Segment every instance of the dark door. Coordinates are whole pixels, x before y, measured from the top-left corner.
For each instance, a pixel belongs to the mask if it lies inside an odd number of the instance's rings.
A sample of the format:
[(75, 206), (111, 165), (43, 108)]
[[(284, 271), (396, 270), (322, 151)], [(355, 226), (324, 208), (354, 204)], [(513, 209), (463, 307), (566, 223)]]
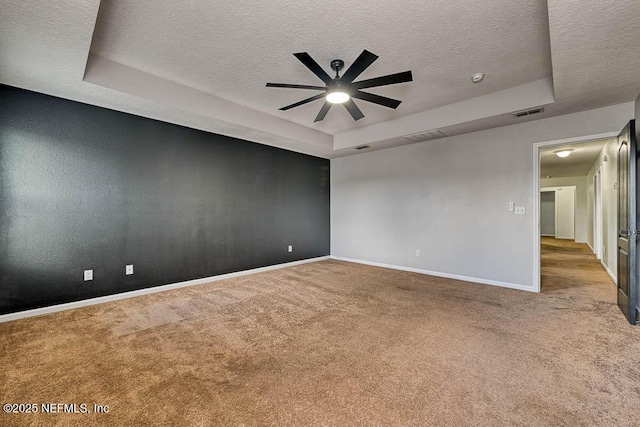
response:
[(636, 324), (636, 295), (637, 291), (636, 256), (637, 231), (636, 224), (636, 172), (637, 150), (634, 132), (634, 121), (630, 121), (618, 136), (618, 228), (617, 269), (617, 301), (618, 305), (631, 324)]

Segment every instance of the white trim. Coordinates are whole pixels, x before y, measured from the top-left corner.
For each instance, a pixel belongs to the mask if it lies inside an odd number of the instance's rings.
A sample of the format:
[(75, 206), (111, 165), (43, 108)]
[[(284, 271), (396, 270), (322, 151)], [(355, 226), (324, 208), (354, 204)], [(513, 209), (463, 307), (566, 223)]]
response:
[(602, 260), (603, 256), (603, 239), (604, 235), (603, 230), (604, 225), (603, 218), (603, 209), (602, 198), (603, 194), (602, 189), (602, 184), (603, 168), (601, 163), (594, 175), (594, 216), (593, 214), (594, 221), (593, 225), (594, 231), (593, 230), (595, 251), (597, 260)]
[(595, 251), (591, 244), (587, 241), (588, 242), (585, 242), (590, 249), (595, 256)]
[(616, 137), (619, 132), (608, 132), (605, 133), (553, 140), (538, 142), (533, 144), (533, 172), (532, 176), (533, 188), (532, 199), (533, 213), (532, 217), (533, 223), (533, 283), (534, 291), (539, 293), (541, 288), (540, 279), (540, 233), (539, 218), (540, 214), (539, 210), (540, 176), (540, 148), (545, 147), (559, 145), (569, 145), (602, 139), (606, 139)]
[(253, 274), (309, 263), (330, 259), (330, 256), (319, 257), (279, 264), (247, 270), (214, 276), (147, 288), (111, 295), (93, 298), (79, 301), (61, 304), (18, 312), (0, 315), (0, 323), (62, 311), (124, 299), (192, 286), (204, 284), (227, 279)]
[(617, 285), (617, 279), (615, 275), (604, 262), (601, 261), (601, 264), (603, 268), (610, 277), (614, 283), (615, 284)]
[(332, 254), (331, 258), (336, 260), (361, 264), (391, 269), (411, 272), (433, 276), (446, 278), (481, 284), (496, 286), (532, 292), (535, 292), (532, 287), (523, 285), (486, 279), (433, 271), (414, 268), (381, 263), (361, 260), (334, 256)]
[(542, 237), (554, 237), (555, 239), (555, 235), (553, 234), (541, 234)]

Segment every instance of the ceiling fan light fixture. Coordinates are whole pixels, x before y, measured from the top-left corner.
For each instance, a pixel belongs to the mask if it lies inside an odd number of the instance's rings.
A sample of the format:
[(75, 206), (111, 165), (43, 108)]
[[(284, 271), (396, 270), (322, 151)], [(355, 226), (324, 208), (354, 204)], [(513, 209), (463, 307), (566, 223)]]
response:
[(356, 122), (365, 116), (354, 101), (354, 98), (389, 108), (395, 109), (400, 105), (401, 101), (361, 90), (364, 89), (390, 85), (413, 81), (411, 70), (369, 79), (354, 81), (379, 57), (365, 49), (362, 52), (344, 73), (340, 77), (340, 72), (344, 66), (344, 61), (337, 59), (331, 60), (331, 68), (335, 73), (335, 77), (331, 77), (307, 52), (294, 53), (295, 57), (324, 83), (324, 86), (300, 84), (274, 83), (267, 83), (265, 87), (301, 89), (321, 91), (318, 94), (278, 109), (284, 111), (318, 100), (324, 99), (324, 102), (317, 115), (314, 122), (322, 121), (326, 116), (330, 108), (335, 104), (342, 104)]
[(332, 90), (334, 91), (329, 91), (326, 96), (326, 101), (331, 103), (334, 104), (341, 104), (347, 102), (350, 98), (349, 94), (347, 92), (340, 90)]
[(554, 151), (554, 154), (561, 158), (565, 158), (569, 156), (573, 151), (573, 149), (562, 149), (564, 150), (560, 150)]

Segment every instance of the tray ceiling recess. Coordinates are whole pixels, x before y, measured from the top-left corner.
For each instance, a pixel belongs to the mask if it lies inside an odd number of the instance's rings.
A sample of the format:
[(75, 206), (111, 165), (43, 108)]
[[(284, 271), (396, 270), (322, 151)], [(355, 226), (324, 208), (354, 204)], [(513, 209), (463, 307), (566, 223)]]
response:
[[(328, 0), (323, 2), (239, 1), (234, 2), (113, 0), (56, 0), (56, 8), (39, 0), (4, 0), (1, 7), (0, 83), (185, 126), (327, 158), (354, 154), (356, 147), (369, 146), (367, 151), (414, 142), (408, 136), (438, 129), (448, 136), (619, 104), (630, 105), (640, 91), (640, 11), (637, 0), (596, 1), (536, 0), (521, 2), (509, 0), (452, 0), (445, 2), (404, 1), (401, 9), (393, 2), (378, 2), (375, 7), (363, 7), (359, 0)], [(351, 80), (353, 84), (410, 69), (414, 83), (364, 89), (370, 94), (403, 102), (398, 108), (382, 108), (353, 97), (365, 116), (357, 120), (342, 107), (329, 109), (324, 120), (316, 121), (321, 103), (309, 102), (281, 113), (278, 109), (304, 99), (304, 91), (265, 87), (265, 82), (314, 82), (308, 68), (291, 59), (291, 52), (309, 52), (329, 75), (329, 66), (336, 57), (348, 60), (360, 56), (364, 46), (380, 57)], [(514, 118), (513, 113), (526, 111), (543, 106), (543, 112)], [(343, 79), (353, 64), (348, 64), (339, 73)], [(317, 94), (324, 94), (328, 83), (323, 81)], [(471, 76), (483, 74), (482, 82), (474, 83)]]

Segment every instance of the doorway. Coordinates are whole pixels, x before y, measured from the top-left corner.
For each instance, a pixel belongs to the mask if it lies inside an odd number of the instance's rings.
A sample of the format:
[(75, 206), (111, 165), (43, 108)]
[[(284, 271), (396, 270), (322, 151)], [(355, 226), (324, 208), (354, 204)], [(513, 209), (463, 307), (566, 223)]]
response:
[(555, 190), (542, 189), (540, 197), (540, 233), (542, 237), (556, 237), (556, 197)]
[[(608, 159), (603, 150), (604, 145), (618, 136), (615, 132), (580, 138), (573, 138), (534, 144), (534, 216), (534, 285), (539, 293), (543, 289), (541, 277), (542, 270), (541, 263), (544, 248), (547, 259), (551, 252), (566, 260), (576, 259), (576, 266), (582, 262), (577, 260), (579, 254), (584, 255), (584, 260), (591, 260), (592, 266), (601, 272), (600, 262), (605, 255), (602, 251), (604, 239), (603, 223), (605, 219), (602, 208), (605, 198), (602, 193), (603, 185), (601, 164)], [(563, 217), (555, 214), (555, 230), (549, 222), (550, 212), (563, 202), (558, 198), (558, 194), (569, 195), (562, 200), (573, 200), (573, 215), (569, 215), (573, 221), (564, 222), (562, 227), (558, 227), (558, 220), (562, 221)], [(543, 160), (553, 158), (550, 170)], [(606, 276), (603, 276), (610, 286), (614, 286)], [(615, 268), (606, 272), (611, 277)], [(568, 157), (570, 162), (563, 161)]]
[[(640, 254), (637, 250), (639, 235), (640, 213), (638, 200), (638, 159), (640, 152), (637, 142), (640, 138), (640, 132), (636, 132), (635, 120), (630, 120), (619, 134), (610, 133), (595, 135), (590, 138), (575, 138), (537, 143), (533, 145), (534, 155), (534, 255), (534, 289), (539, 293), (542, 289), (542, 251), (540, 245), (542, 238), (540, 234), (540, 192), (543, 149), (558, 147), (558, 150), (551, 152), (561, 157), (568, 157), (577, 145), (585, 141), (594, 141), (601, 138), (607, 141), (592, 169), (596, 176), (591, 175), (587, 177), (593, 191), (592, 238), (601, 240), (591, 252), (601, 258), (599, 264), (608, 275), (614, 285), (615, 295), (613, 299), (630, 324), (635, 325), (640, 319), (640, 280), (637, 267), (640, 263)], [(596, 282), (602, 289), (603, 282), (586, 275), (584, 282)], [(636, 110), (636, 118), (640, 120), (640, 111)], [(601, 275), (600, 268), (592, 271)], [(597, 225), (602, 224), (601, 233)], [(590, 289), (586, 294), (593, 294)], [(589, 262), (588, 268), (594, 264)]]

